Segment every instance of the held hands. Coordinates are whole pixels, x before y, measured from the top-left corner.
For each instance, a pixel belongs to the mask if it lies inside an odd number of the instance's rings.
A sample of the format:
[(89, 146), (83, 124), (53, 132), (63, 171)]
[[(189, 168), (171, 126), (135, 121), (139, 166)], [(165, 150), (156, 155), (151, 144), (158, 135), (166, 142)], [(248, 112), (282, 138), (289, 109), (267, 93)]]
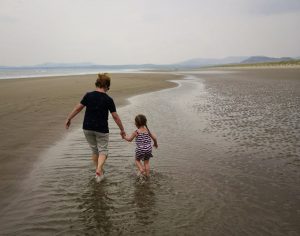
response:
[(123, 140), (125, 138), (126, 134), (126, 133), (123, 129), (122, 131), (121, 129), (120, 134)]

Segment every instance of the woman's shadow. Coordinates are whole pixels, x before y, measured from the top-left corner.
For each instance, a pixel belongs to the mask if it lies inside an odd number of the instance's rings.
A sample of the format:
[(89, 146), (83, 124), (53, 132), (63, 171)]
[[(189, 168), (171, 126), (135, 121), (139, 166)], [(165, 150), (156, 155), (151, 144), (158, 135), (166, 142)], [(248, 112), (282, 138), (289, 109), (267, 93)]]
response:
[[(120, 230), (120, 225), (114, 221), (114, 213), (119, 211), (113, 204), (116, 204), (115, 200), (109, 197), (109, 189), (110, 187), (106, 180), (97, 184), (93, 178), (87, 185), (83, 192), (78, 200), (80, 212), (79, 219), (83, 227), (81, 230), (82, 231), (89, 235), (109, 235)], [(133, 197), (132, 201), (127, 207), (136, 209), (132, 212), (135, 216), (136, 227), (141, 226), (144, 231), (146, 226), (151, 227), (158, 213), (155, 209), (156, 199), (155, 193), (157, 190), (157, 183), (151, 179), (145, 180), (135, 179), (131, 185), (133, 194), (128, 195), (129, 198)], [(124, 224), (122, 227), (128, 223), (126, 218)], [(127, 219), (131, 219), (129, 215)]]

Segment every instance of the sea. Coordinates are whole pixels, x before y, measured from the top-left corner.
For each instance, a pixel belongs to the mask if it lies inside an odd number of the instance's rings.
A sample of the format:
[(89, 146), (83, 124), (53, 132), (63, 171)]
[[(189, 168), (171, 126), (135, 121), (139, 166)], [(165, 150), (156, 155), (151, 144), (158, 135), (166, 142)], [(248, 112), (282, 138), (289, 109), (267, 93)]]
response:
[(42, 154), (28, 178), (22, 180), (22, 189), (6, 208), (1, 210), (0, 221), (1, 235), (217, 235), (288, 235), (293, 236), (300, 235), (300, 135), (300, 80), (283, 77), (275, 80), (263, 77), (220, 79), (211, 72), (209, 78), (196, 73), (184, 72), (185, 80), (175, 81), (177, 87), (136, 96), (129, 99), (130, 104), (117, 110), (128, 133), (134, 132), (134, 117), (141, 113), (147, 116), (149, 129), (158, 136), (158, 149), (153, 150), (153, 157), (150, 161), (151, 172), (149, 180), (137, 176), (134, 160), (134, 143), (128, 143), (121, 139), (117, 125), (110, 119), (110, 135), (109, 156), (105, 165), (105, 180), (96, 184), (94, 177), (95, 172), (91, 159), (91, 154), (81, 129), (74, 129)]
[(24, 67), (22, 68), (0, 68), (0, 79), (7, 79), (26, 78), (43, 77), (60, 76), (77, 75), (98, 74), (96, 73), (111, 72), (109, 73), (118, 72), (134, 72), (138, 70), (133, 69), (112, 68), (108, 69), (100, 68), (78, 67), (48, 67), (50, 68), (45, 67), (45, 68), (39, 67), (33, 68), (35, 67)]

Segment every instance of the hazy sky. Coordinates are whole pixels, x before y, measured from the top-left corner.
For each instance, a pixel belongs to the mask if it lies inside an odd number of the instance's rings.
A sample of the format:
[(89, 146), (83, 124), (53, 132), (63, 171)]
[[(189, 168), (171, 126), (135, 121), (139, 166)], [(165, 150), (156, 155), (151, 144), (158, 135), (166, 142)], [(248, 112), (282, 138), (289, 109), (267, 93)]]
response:
[(300, 0), (0, 0), (0, 65), (28, 65), (49, 62), (90, 62), (100, 64), (129, 64), (154, 63), (161, 64), (178, 62), (193, 58), (220, 58), (228, 56), (239, 56), (264, 55), (277, 57), (286, 56), (300, 56)]

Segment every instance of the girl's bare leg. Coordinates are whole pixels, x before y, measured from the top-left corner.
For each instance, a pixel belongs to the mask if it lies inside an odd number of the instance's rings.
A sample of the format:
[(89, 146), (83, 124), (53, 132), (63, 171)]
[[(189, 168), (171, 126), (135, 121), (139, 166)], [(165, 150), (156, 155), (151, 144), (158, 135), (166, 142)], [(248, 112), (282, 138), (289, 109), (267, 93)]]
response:
[(146, 175), (147, 176), (151, 175), (150, 174), (150, 164), (149, 160), (145, 160), (144, 163)]
[(138, 170), (139, 168), (140, 173), (144, 175), (145, 173), (145, 169), (140, 160), (135, 160), (135, 162), (137, 166)]

